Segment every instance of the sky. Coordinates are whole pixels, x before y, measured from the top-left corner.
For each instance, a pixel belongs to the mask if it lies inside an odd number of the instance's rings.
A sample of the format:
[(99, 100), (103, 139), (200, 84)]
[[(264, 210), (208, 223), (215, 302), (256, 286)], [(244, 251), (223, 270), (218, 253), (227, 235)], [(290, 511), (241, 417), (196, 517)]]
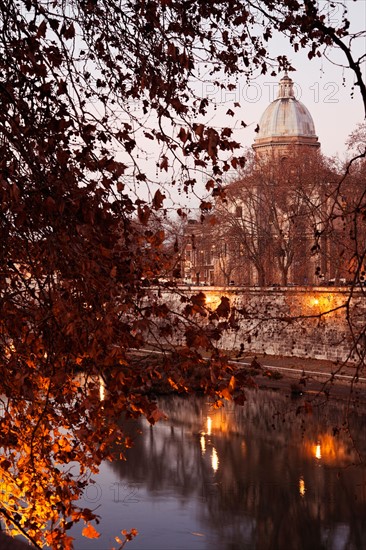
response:
[[(345, 151), (345, 143), (349, 135), (364, 118), (364, 110), (360, 94), (357, 88), (352, 99), (351, 90), (354, 80), (354, 76), (351, 70), (340, 67), (346, 60), (342, 51), (332, 51), (330, 58), (338, 64), (333, 64), (324, 57), (308, 60), (307, 51), (294, 52), (284, 37), (277, 35), (270, 42), (269, 49), (272, 56), (286, 53), (296, 71), (288, 75), (293, 79), (296, 98), (306, 105), (312, 116), (323, 153), (328, 156), (338, 155), (342, 157)], [(242, 144), (250, 147), (256, 136), (254, 130), (268, 104), (276, 98), (279, 78), (267, 75), (256, 78), (249, 84), (239, 81), (236, 90), (224, 94), (212, 85), (203, 85), (203, 95), (208, 95), (218, 101), (215, 122), (220, 126), (220, 118), (234, 100), (241, 104), (240, 114), (249, 127), (238, 131), (236, 137)], [(351, 31), (366, 30), (366, 0), (348, 0), (347, 5), (349, 11), (348, 15), (351, 22)], [(354, 42), (353, 51), (359, 56), (366, 53), (366, 41), (364, 37)], [(331, 23), (337, 24), (342, 15), (337, 5), (331, 14)], [(366, 59), (363, 66), (363, 72), (366, 80)], [(236, 126), (240, 127), (240, 120)]]
[[(364, 119), (364, 109), (360, 93), (356, 87), (353, 97), (351, 93), (355, 78), (353, 72), (346, 67), (347, 63), (343, 52), (332, 49), (329, 53), (330, 59), (324, 56), (309, 60), (307, 50), (299, 50), (296, 54), (284, 36), (277, 34), (271, 40), (267, 48), (272, 58), (286, 54), (295, 70), (289, 74), (294, 82), (295, 97), (306, 106), (313, 118), (322, 153), (329, 157), (338, 156), (343, 160), (346, 154), (346, 139)], [(233, 138), (242, 145), (243, 149), (235, 152), (236, 156), (245, 153), (245, 148), (250, 148), (257, 136), (254, 130), (259, 123), (261, 116), (267, 107), (277, 96), (278, 82), (283, 75), (276, 76), (262, 75), (247, 83), (245, 77), (238, 78), (235, 89), (231, 91), (225, 91), (211, 82), (193, 82), (194, 89), (199, 97), (207, 97), (215, 103), (215, 108), (210, 108), (205, 119), (195, 121), (210, 125), (219, 130), (226, 127), (234, 129)], [(209, 174), (196, 174), (197, 182), (195, 193), (191, 192), (187, 195), (178, 192), (177, 188), (171, 186), (171, 171), (165, 172), (157, 170), (156, 174), (157, 182), (156, 186), (149, 184), (147, 189), (150, 194), (158, 187), (164, 187), (167, 198), (164, 207), (181, 206), (197, 211), (201, 198), (210, 198), (211, 192), (207, 194), (205, 187)], [(366, 27), (366, 0), (345, 0), (351, 25), (350, 32), (364, 31)], [(357, 58), (366, 53), (366, 40), (364, 36), (352, 43), (352, 54)], [(337, 3), (330, 13), (326, 23), (335, 27), (341, 24), (342, 14)], [(151, 172), (156, 172), (156, 156), (150, 141), (147, 145), (146, 164), (152, 167)], [(226, 176), (225, 181), (230, 181), (238, 175), (233, 169)], [(317, 0), (320, 5), (329, 6), (330, 0)], [(226, 114), (229, 108), (235, 112), (234, 118)], [(144, 186), (140, 186), (136, 193), (144, 195)], [(364, 79), (366, 82), (366, 57), (363, 66)], [(245, 129), (241, 124), (241, 120), (248, 124)], [(258, 33), (263, 33), (263, 28), (258, 26)], [(234, 108), (234, 103), (240, 104), (240, 108)], [(223, 75), (221, 82), (226, 83)]]

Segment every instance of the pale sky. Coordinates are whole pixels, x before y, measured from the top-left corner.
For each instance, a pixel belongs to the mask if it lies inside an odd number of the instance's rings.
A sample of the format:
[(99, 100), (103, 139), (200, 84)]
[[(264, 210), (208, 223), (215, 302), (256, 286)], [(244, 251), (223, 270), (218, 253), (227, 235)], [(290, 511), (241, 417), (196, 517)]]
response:
[[(350, 134), (364, 119), (364, 109), (359, 91), (356, 86), (353, 99), (351, 93), (354, 80), (353, 72), (341, 66), (347, 64), (344, 53), (333, 49), (328, 52), (335, 65), (324, 56), (309, 60), (305, 49), (295, 53), (284, 36), (278, 34), (271, 39), (268, 48), (272, 57), (286, 54), (296, 71), (289, 74), (295, 84), (295, 95), (308, 109), (313, 118), (317, 135), (321, 145), (321, 151), (327, 156), (338, 155), (342, 160), (346, 152), (345, 142)], [(233, 138), (246, 148), (252, 145), (257, 134), (254, 131), (269, 103), (277, 97), (277, 85), (282, 75), (275, 77), (264, 75), (256, 78), (248, 85), (243, 77), (237, 81), (236, 88), (230, 92), (224, 92), (218, 87), (210, 83), (193, 83), (196, 93), (201, 97), (208, 97), (216, 103), (216, 109), (210, 108), (207, 118), (195, 121), (213, 126), (218, 129), (227, 127), (234, 128)], [(196, 209), (201, 201), (191, 193), (187, 196), (178, 193), (176, 187), (170, 187), (171, 174), (169, 169), (167, 173), (157, 171), (157, 186), (166, 188), (167, 205), (177, 204)], [(366, 0), (347, 0), (348, 16), (351, 23), (350, 32), (364, 31), (366, 27)], [(353, 42), (352, 53), (356, 59), (366, 53), (366, 41), (363, 37)], [(209, 175), (197, 174), (196, 192), (201, 198), (207, 195), (204, 187)], [(341, 23), (342, 15), (337, 4), (326, 23), (336, 26)], [(151, 172), (155, 172), (156, 158), (150, 141), (147, 145), (147, 165), (151, 164), (152, 168)], [(230, 108), (235, 112), (234, 118), (226, 114)], [(329, 5), (329, 0), (318, 0), (319, 4)], [(366, 58), (363, 67), (364, 80), (366, 81)], [(150, 184), (147, 190), (150, 194), (156, 187)], [(227, 174), (229, 180), (236, 176), (235, 172)], [(139, 186), (138, 194), (144, 194), (143, 186)], [(234, 102), (240, 103), (240, 108), (234, 108)], [(242, 120), (247, 124), (247, 129), (241, 126)], [(234, 154), (243, 154), (242, 150)], [(258, 28), (258, 34), (263, 28)]]
[[(289, 73), (295, 84), (295, 96), (310, 110), (323, 153), (328, 156), (338, 155), (343, 156), (345, 149), (345, 141), (358, 123), (364, 121), (364, 110), (359, 91), (355, 88), (354, 98), (351, 97), (351, 89), (354, 82), (354, 74), (349, 70), (333, 64), (324, 57), (308, 60), (307, 51), (294, 52), (284, 37), (277, 36), (271, 40), (269, 49), (272, 56), (287, 54), (297, 72)], [(206, 85), (204, 92), (211, 97), (216, 96), (221, 103), (217, 110), (217, 119), (219, 127), (220, 116), (230, 107), (230, 99), (240, 103), (242, 118), (247, 124), (251, 124), (250, 128), (240, 130), (237, 135), (241, 143), (250, 146), (256, 136), (254, 130), (268, 104), (275, 99), (279, 77), (263, 76), (252, 81), (251, 85), (239, 81), (237, 89), (224, 95), (212, 86)], [(366, 29), (366, 0), (347, 1), (352, 30), (358, 31)], [(366, 52), (366, 39), (362, 38), (354, 42), (352, 51), (358, 57)], [(331, 58), (339, 64), (346, 63), (345, 55), (340, 51), (330, 51)], [(334, 23), (341, 17), (336, 8), (331, 16)], [(363, 73), (366, 81), (366, 58), (363, 65)], [(225, 116), (226, 124), (229, 120)]]

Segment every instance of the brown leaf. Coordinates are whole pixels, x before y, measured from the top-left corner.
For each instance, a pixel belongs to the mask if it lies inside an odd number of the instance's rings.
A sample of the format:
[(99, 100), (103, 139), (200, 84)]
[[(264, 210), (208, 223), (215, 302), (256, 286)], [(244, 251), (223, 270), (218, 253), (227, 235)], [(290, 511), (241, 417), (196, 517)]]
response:
[(164, 199), (165, 199), (165, 195), (161, 193), (162, 192), (158, 189), (155, 194), (152, 203), (153, 201), (153, 205), (156, 210), (160, 209), (162, 207)]
[(215, 310), (217, 314), (221, 317), (225, 317), (227, 318), (230, 312), (230, 302), (228, 298), (224, 296), (222, 296), (221, 299), (221, 301), (219, 305)]
[(195, 305), (197, 305), (201, 307), (204, 307), (206, 303), (206, 297), (204, 293), (203, 292), (199, 292), (198, 294), (191, 297), (191, 302)]
[(212, 159), (216, 159), (217, 155), (217, 149), (219, 142), (219, 136), (217, 132), (217, 131), (212, 128), (209, 128), (207, 132), (208, 134), (208, 142), (207, 151), (209, 155)]
[(178, 134), (178, 136), (183, 143), (185, 143), (187, 141), (188, 135), (184, 128), (181, 128)]
[(204, 130), (205, 126), (202, 124), (198, 124), (194, 125), (194, 130), (196, 134), (200, 137), (204, 136), (203, 135)]
[(168, 158), (164, 155), (162, 158), (162, 160), (160, 164), (160, 169), (163, 170), (167, 171), (168, 169)]
[(200, 209), (203, 211), (207, 211), (212, 209), (212, 204), (210, 202), (206, 201), (202, 201), (200, 205)]
[(39, 26), (37, 32), (37, 36), (38, 38), (45, 37), (47, 28), (47, 24), (45, 20), (43, 20)]
[(242, 406), (244, 405), (246, 401), (246, 397), (243, 391), (239, 395), (235, 396), (234, 400), (235, 404), (240, 405), (238, 406)]
[(153, 424), (157, 422), (162, 419), (166, 419), (167, 417), (167, 416), (161, 409), (155, 408), (151, 413), (148, 419), (151, 424)]
[(63, 35), (64, 35), (66, 39), (70, 39), (74, 38), (75, 34), (75, 31), (73, 23), (71, 23), (68, 28), (67, 28), (63, 31)]
[(148, 221), (150, 217), (151, 212), (150, 208), (147, 205), (141, 206), (139, 204), (137, 212), (139, 221), (144, 225), (147, 225)]

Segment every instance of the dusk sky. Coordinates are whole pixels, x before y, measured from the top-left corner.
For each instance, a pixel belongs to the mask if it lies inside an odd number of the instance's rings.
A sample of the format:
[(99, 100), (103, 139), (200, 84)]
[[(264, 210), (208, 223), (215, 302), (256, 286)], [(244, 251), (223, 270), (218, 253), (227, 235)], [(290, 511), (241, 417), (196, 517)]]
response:
[[(296, 70), (288, 75), (294, 80), (295, 97), (306, 106), (313, 118), (322, 153), (329, 157), (336, 156), (343, 160), (347, 154), (346, 143), (348, 137), (364, 119), (365, 113), (359, 90), (357, 86), (352, 97), (352, 89), (355, 79), (354, 74), (347, 66), (347, 61), (343, 52), (333, 48), (320, 57), (309, 61), (307, 49), (294, 52), (287, 38), (277, 32), (268, 44), (269, 55), (274, 59), (285, 54)], [(253, 75), (253, 79), (248, 84), (244, 75), (237, 77), (233, 91), (224, 91), (212, 83), (215, 77), (219, 83), (228, 84), (225, 75), (208, 76), (209, 68), (202, 67), (200, 77), (202, 81), (193, 81), (191, 84), (197, 96), (203, 98), (208, 97), (216, 107), (209, 107), (207, 115), (193, 121), (213, 126), (219, 131), (226, 127), (234, 129), (233, 139), (242, 145), (243, 149), (235, 154), (245, 154), (245, 148), (250, 148), (256, 136), (255, 130), (265, 109), (277, 96), (278, 83), (283, 74), (272, 76), (270, 67), (267, 75)], [(135, 183), (135, 191), (140, 197), (151, 196), (158, 187), (163, 187), (166, 198), (165, 207), (184, 206), (194, 211), (199, 206), (201, 198), (212, 196), (205, 189), (205, 184), (210, 177), (210, 172), (196, 172), (197, 183), (194, 192), (190, 191), (188, 195), (179, 192), (176, 186), (171, 187), (172, 171), (156, 171), (156, 164), (160, 154), (151, 141), (142, 138), (139, 143), (146, 151), (146, 169), (151, 175), (156, 172), (156, 183), (147, 185)], [(350, 27), (350, 33), (364, 31), (366, 24), (366, 0), (353, 1), (349, 0), (347, 4)], [(352, 55), (357, 59), (366, 53), (366, 45), (364, 36), (352, 41)], [(342, 24), (342, 12), (336, 4), (326, 23), (335, 27)], [(237, 176), (236, 170), (230, 170), (225, 176), (226, 183)], [(263, 27), (259, 26), (252, 33), (263, 34)], [(319, 5), (329, 6), (328, 0), (319, 0)], [(366, 79), (366, 56), (363, 68)], [(234, 111), (234, 116), (227, 115), (228, 110)], [(241, 124), (241, 120), (247, 124), (245, 129)]]
[[(297, 71), (289, 75), (294, 80), (296, 97), (308, 108), (314, 120), (316, 131), (324, 154), (330, 156), (338, 154), (342, 157), (345, 151), (345, 143), (349, 135), (355, 128), (357, 124), (363, 121), (365, 116), (359, 91), (356, 86), (353, 99), (351, 95), (351, 89), (354, 82), (354, 75), (348, 68), (343, 69), (341, 65), (346, 65), (346, 59), (343, 53), (334, 49), (329, 52), (329, 60), (324, 56), (312, 60), (308, 59), (306, 50), (295, 53), (289, 45), (287, 39), (278, 35), (271, 40), (269, 48), (272, 57), (286, 53)], [(278, 78), (266, 75), (256, 78), (249, 86), (244, 82), (238, 82), (237, 90), (222, 97), (223, 101), (222, 110), (217, 108), (217, 116), (218, 120), (222, 112), (226, 112), (225, 107), (230, 105), (230, 98), (240, 103), (242, 116), (245, 121), (251, 127), (241, 130), (236, 137), (240, 136), (240, 142), (249, 147), (256, 136), (254, 130), (263, 112), (267, 106), (276, 96)], [(366, 24), (366, 1), (353, 2), (349, 0), (348, 7), (351, 24), (350, 32), (364, 30)], [(366, 53), (366, 44), (364, 38), (360, 38), (358, 42), (354, 41), (352, 48), (354, 55), (358, 57)], [(333, 13), (331, 23), (336, 24), (341, 21), (341, 14), (336, 6)], [(213, 87), (207, 86), (205, 91), (220, 98), (220, 91), (214, 91)], [(366, 76), (366, 58), (363, 67)], [(336, 64), (330, 63), (332, 59)]]

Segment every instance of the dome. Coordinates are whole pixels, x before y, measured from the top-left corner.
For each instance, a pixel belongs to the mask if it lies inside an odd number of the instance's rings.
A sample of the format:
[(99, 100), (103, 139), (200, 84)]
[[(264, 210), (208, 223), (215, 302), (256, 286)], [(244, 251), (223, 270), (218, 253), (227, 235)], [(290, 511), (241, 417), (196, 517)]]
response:
[(280, 80), (278, 96), (267, 108), (260, 119), (258, 135), (253, 146), (256, 149), (260, 147), (295, 144), (300, 145), (307, 145), (315, 147), (319, 147), (320, 145), (316, 136), (314, 123), (311, 115), (307, 108), (299, 101), (294, 97), (293, 80), (286, 75)]

